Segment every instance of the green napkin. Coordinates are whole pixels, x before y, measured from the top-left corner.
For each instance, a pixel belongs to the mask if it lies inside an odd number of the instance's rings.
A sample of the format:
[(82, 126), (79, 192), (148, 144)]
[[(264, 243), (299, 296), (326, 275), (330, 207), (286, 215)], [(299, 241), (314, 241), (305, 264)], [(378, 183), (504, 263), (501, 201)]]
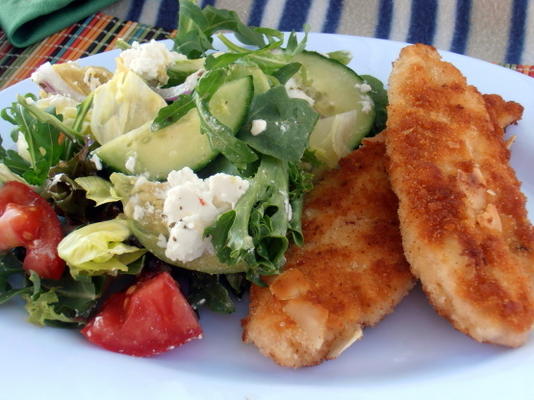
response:
[(25, 47), (39, 41), (47, 36), (60, 30), (92, 14), (117, 0), (1, 0), (0, 11), (0, 26), (5, 32), (10, 43), (17, 47)]

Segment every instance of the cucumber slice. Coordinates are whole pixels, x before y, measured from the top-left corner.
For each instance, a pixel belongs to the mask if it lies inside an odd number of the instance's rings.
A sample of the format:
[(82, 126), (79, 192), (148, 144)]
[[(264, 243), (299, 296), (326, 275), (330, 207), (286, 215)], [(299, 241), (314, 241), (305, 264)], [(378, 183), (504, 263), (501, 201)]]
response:
[[(165, 179), (171, 170), (178, 170), (187, 166), (195, 170), (201, 168), (211, 161), (217, 154), (210, 146), (207, 136), (200, 133), (200, 121), (197, 110), (194, 108), (174, 124), (155, 132), (150, 131), (151, 122), (114, 139), (94, 151), (106, 164), (115, 169), (128, 174), (148, 174), (148, 179)], [(235, 133), (245, 121), (253, 94), (253, 85), (251, 76), (247, 76), (224, 84), (212, 97), (209, 103), (210, 111), (220, 122), (227, 126)]]
[(233, 64), (230, 68), (230, 73), (228, 77), (229, 80), (233, 80), (239, 78), (250, 75), (252, 76), (254, 88), (254, 94), (256, 95), (261, 94), (265, 92), (270, 89), (269, 79), (262, 70), (258, 67), (254, 66), (250, 66), (239, 64)]
[(358, 123), (358, 116), (360, 115), (355, 109), (347, 112), (320, 119), (317, 123), (313, 131), (310, 136), (309, 143), (310, 148), (314, 150), (316, 156), (321, 162), (325, 163), (327, 167), (332, 168), (336, 166), (339, 159), (349, 154), (353, 149), (353, 126)]
[[(323, 156), (323, 162), (330, 166), (335, 166), (339, 159), (355, 148), (371, 129), (375, 116), (375, 107), (372, 99), (365, 91), (364, 81), (351, 69), (337, 61), (315, 52), (304, 51), (295, 56), (294, 61), (301, 63), (304, 68), (294, 77), (307, 94), (315, 100), (314, 108), (323, 118), (319, 120), (310, 137), (310, 148)], [(327, 118), (337, 115), (340, 117), (331, 119)], [(336, 129), (341, 129), (337, 133)]]

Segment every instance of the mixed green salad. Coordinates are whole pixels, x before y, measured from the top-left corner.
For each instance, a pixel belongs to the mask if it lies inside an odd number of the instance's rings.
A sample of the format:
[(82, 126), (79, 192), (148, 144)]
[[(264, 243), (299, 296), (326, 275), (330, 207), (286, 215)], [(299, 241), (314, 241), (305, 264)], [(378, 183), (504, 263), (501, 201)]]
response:
[[(301, 225), (303, 199), (317, 177), (358, 146), (363, 137), (380, 132), (385, 125), (387, 98), (382, 83), (371, 76), (361, 76), (346, 66), (351, 55), (343, 50), (325, 54), (305, 50), (307, 36), (244, 25), (234, 12), (208, 6), (201, 10), (192, 0), (180, 1), (179, 27), (171, 51), (162, 42), (136, 43), (117, 42), (121, 50), (114, 73), (99, 67), (82, 67), (75, 63), (41, 66), (31, 77), (41, 89), (40, 95), (20, 95), (0, 116), (14, 126), (11, 135), (17, 149), (0, 149), (0, 305), (18, 296), (24, 300), (31, 323), (79, 328), (88, 340), (110, 350), (141, 356), (154, 355), (201, 336), (197, 313), (202, 306), (221, 313), (234, 312), (234, 301), (246, 292), (250, 284), (263, 285), (262, 276), (280, 273), (288, 246), (303, 244)], [(214, 40), (218, 40), (223, 51), (214, 50)]]

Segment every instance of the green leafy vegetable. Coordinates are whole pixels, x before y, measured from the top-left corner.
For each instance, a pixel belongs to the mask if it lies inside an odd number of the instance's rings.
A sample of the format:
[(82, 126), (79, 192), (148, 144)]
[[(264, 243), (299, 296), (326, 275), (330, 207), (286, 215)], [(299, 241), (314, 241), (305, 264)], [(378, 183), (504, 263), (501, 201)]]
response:
[(246, 143), (234, 137), (230, 129), (218, 121), (210, 112), (206, 101), (202, 100), (197, 91), (193, 96), (199, 115), (201, 123), (201, 132), (207, 135), (211, 148), (221, 153), (231, 162), (239, 168), (246, 168), (246, 165), (258, 159), (257, 155), (250, 149)]
[(31, 113), (39, 122), (47, 124), (55, 128), (60, 132), (66, 135), (71, 141), (76, 142), (80, 141), (79, 132), (68, 126), (63, 123), (61, 119), (57, 116), (51, 113), (45, 111), (40, 108), (34, 104), (33, 99), (29, 100), (28, 96), (17, 95), (17, 100), (19, 105)]
[(260, 275), (277, 273), (285, 261), (284, 254), (288, 246), (287, 238), (289, 205), (287, 162), (263, 155), (257, 172), (251, 182), (249, 189), (239, 200), (234, 210), (229, 211), (219, 216), (215, 223), (206, 229), (205, 234), (210, 235), (218, 258), (221, 262), (232, 265), (245, 261), (249, 267), (247, 277), (258, 284)]
[(308, 33), (310, 29), (310, 25), (304, 25), (303, 29), (304, 33), (303, 39), (299, 43), (296, 32), (293, 32), (289, 35), (285, 52), (291, 56), (295, 56), (297, 54), (301, 52), (305, 49), (307, 42)]
[(77, 112), (72, 128), (78, 135), (82, 133), (83, 124), (92, 105), (93, 101), (93, 92), (84, 99), (84, 101), (77, 106)]
[(0, 163), (0, 185), (6, 182), (11, 181), (16, 181), (27, 184), (27, 182), (20, 176), (11, 171), (4, 163)]
[(285, 84), (291, 77), (297, 73), (302, 66), (302, 64), (295, 62), (294, 63), (290, 63), (279, 69), (273, 74), (274, 77), (278, 79), (278, 80), (281, 84)]
[[(269, 61), (272, 57), (275, 61), (278, 58), (270, 52), (273, 50), (278, 48), (282, 45), (283, 41), (281, 40), (274, 42), (260, 49), (247, 51), (247, 49), (235, 45), (227, 39), (223, 35), (219, 35), (222, 41), (237, 51), (236, 53), (213, 54), (209, 55), (206, 59), (205, 65), (208, 70), (227, 66), (241, 59), (246, 59), (250, 62), (257, 63), (258, 60), (264, 60), (266, 56)], [(274, 68), (278, 68), (281, 66), (277, 63), (275, 63)], [(265, 62), (259, 64), (265, 65)]]
[(41, 280), (37, 274), (33, 272), (27, 278), (19, 258), (12, 251), (0, 256), (0, 304), (5, 303), (12, 298), (20, 295), (26, 302), (26, 309), (29, 315), (29, 321), (39, 325), (79, 326), (88, 317), (90, 312), (102, 294), (102, 282), (97, 278), (81, 277), (76, 281), (66, 274), (59, 280)]
[(292, 236), (293, 242), (299, 246), (303, 245), (304, 241), (301, 224), (301, 219), (303, 208), (303, 204), (304, 194), (310, 191), (313, 187), (313, 174), (304, 170), (304, 168), (296, 163), (288, 163), (289, 185), (289, 200), (291, 208), (291, 218), (289, 222), (289, 227)]
[(235, 307), (227, 289), (221, 282), (221, 275), (213, 275), (194, 272), (192, 275), (190, 287), (190, 292), (188, 296), (188, 300), (193, 308), (197, 308), (204, 305), (213, 311), (223, 313), (231, 313), (235, 311)]
[(376, 116), (371, 130), (368, 136), (373, 136), (379, 133), (386, 128), (387, 115), (387, 111), (388, 101), (387, 92), (382, 82), (378, 79), (372, 76), (368, 75), (362, 75), (361, 77), (365, 82), (371, 86), (372, 90), (368, 93), (375, 105), (375, 110)]
[(65, 237), (58, 245), (58, 254), (68, 265), (73, 278), (77, 279), (81, 275), (87, 275), (116, 274), (120, 271), (128, 271), (127, 265), (140, 258), (147, 250), (123, 243), (131, 234), (126, 220), (120, 219), (91, 224), (75, 230)]
[(58, 298), (58, 303), (54, 307), (56, 311), (73, 319), (80, 323), (89, 317), (92, 310), (102, 295), (103, 289), (103, 281), (102, 277), (79, 276), (76, 281), (66, 273), (61, 280), (57, 281), (44, 280), (41, 283), (46, 289), (54, 291)]
[(19, 295), (32, 293), (33, 289), (24, 285), (17, 287), (12, 284), (11, 280), (18, 278), (19, 283), (22, 281), (25, 273), (22, 267), (22, 262), (15, 256), (13, 252), (9, 252), (0, 256), (0, 305)]
[(82, 176), (91, 176), (96, 175), (97, 171), (96, 167), (93, 162), (88, 159), (89, 148), (87, 144), (68, 161), (61, 161), (49, 170), (49, 177), (45, 183), (42, 195), (47, 198), (51, 199), (63, 215), (76, 222), (87, 222), (91, 215), (93, 204), (86, 196), (83, 188), (75, 182), (75, 179)]
[(112, 184), (108, 181), (104, 179), (96, 176), (77, 177), (74, 181), (86, 191), (86, 197), (91, 200), (95, 201), (96, 205), (97, 206), (108, 203), (120, 201), (122, 199), (115, 192)]
[(191, 110), (195, 105), (191, 95), (186, 94), (182, 95), (175, 101), (169, 105), (160, 109), (158, 113), (151, 126), (151, 130), (154, 132), (162, 129), (173, 124), (181, 118)]
[(34, 324), (44, 326), (47, 321), (58, 321), (68, 323), (74, 322), (73, 319), (63, 314), (56, 311), (55, 308), (59, 301), (57, 294), (53, 290), (45, 292), (33, 296), (25, 295), (26, 304), (25, 308), (29, 316), (28, 321)]
[(192, 74), (196, 72), (200, 69), (204, 67), (205, 58), (199, 58), (197, 59), (185, 59), (177, 60), (167, 68), (167, 74), (169, 78), (165, 86), (163, 87), (169, 87), (176, 86), (184, 82), (187, 77)]
[(28, 147), (29, 162), (22, 158), (17, 152), (0, 147), (0, 162), (4, 163), (11, 171), (23, 177), (28, 183), (38, 185), (42, 184), (48, 175), (49, 169), (60, 161), (69, 159), (72, 155), (73, 150), (77, 149), (79, 139), (65, 136), (68, 130), (73, 131), (62, 123), (59, 116), (45, 112), (36, 106), (27, 102), (33, 101), (33, 97), (29, 95), (25, 97), (19, 96), (17, 102), (2, 110), (1, 117), (15, 126), (14, 137), (15, 141), (22, 134)]
[[(265, 93), (257, 96), (253, 99), (249, 113), (248, 122), (240, 132), (238, 137), (257, 151), (283, 160), (295, 162), (300, 160), (308, 144), (308, 138), (318, 118), (318, 113), (313, 110), (307, 102), (301, 99), (289, 98), (284, 87), (278, 86)], [(251, 124), (253, 120), (263, 120), (267, 122), (266, 130), (260, 134), (255, 136), (250, 133)]]
[(266, 31), (259, 31), (242, 23), (238, 15), (233, 11), (219, 9), (209, 6), (202, 9), (196, 5), (194, 1), (188, 0), (180, 0), (180, 9), (178, 25), (178, 32), (174, 39), (174, 50), (186, 55), (189, 58), (197, 58), (202, 56), (207, 50), (212, 49), (212, 35), (217, 32), (223, 30), (235, 32), (238, 39), (243, 43), (260, 47), (265, 45), (264, 35)]

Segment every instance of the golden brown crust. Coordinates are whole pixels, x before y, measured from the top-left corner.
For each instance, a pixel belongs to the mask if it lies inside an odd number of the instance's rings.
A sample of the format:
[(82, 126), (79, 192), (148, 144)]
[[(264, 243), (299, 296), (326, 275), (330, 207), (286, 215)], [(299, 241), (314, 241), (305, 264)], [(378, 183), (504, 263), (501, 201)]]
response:
[(385, 167), (385, 145), (379, 138), (366, 141), (364, 146), (341, 161), (338, 169), (328, 173), (307, 198), (303, 218), (305, 244), (301, 249), (295, 246), (290, 249), (283, 274), (271, 280), (268, 288), (253, 287), (251, 293), (250, 314), (243, 322), (243, 341), (254, 343), (261, 351), (280, 365), (292, 367), (310, 366), (337, 356), (353, 341), (360, 338), (362, 326), (375, 324), (392, 310), (413, 285), (413, 279), (403, 255), (397, 215), (397, 200), (390, 188)]
[(468, 86), (465, 79), (455, 67), (442, 61), (435, 49), (424, 45), (413, 45), (403, 49), (390, 77), (388, 118), (386, 140), (391, 184), (400, 201), (399, 212), (405, 254), (415, 275), (421, 279), (424, 289), (437, 310), (451, 320), (456, 328), (481, 341), (517, 347), (525, 341), (534, 322), (534, 231), (526, 216), (525, 197), (520, 191), (520, 184), (508, 163), (509, 151), (502, 137), (502, 126), (517, 120), (521, 114), (520, 106), (493, 96), (482, 96), (473, 86)]
[(504, 133), (504, 128), (516, 122), (521, 119), (524, 108), (518, 103), (511, 101), (505, 101), (501, 96), (494, 94), (483, 94), (485, 104), (490, 117), (494, 125), (495, 132), (502, 134)]

